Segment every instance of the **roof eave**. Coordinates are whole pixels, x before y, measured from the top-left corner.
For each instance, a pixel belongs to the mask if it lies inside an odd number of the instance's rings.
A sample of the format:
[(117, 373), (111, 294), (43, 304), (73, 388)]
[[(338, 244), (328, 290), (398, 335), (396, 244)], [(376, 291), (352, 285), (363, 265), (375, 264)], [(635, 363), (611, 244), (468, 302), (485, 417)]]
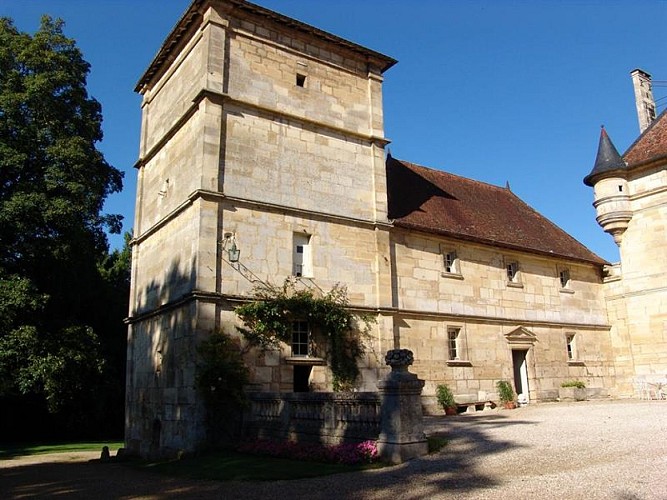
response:
[(636, 171), (637, 170), (642, 169), (646, 167), (658, 166), (660, 165), (667, 166), (667, 153), (662, 155), (658, 155), (654, 157), (628, 165), (628, 170)]
[(618, 178), (627, 178), (627, 168), (618, 168), (616, 169), (603, 171), (601, 172), (593, 172), (586, 176), (583, 180), (584, 184), (590, 187), (594, 187), (595, 183), (605, 178), (609, 178), (613, 177)]
[(193, 0), (189, 6), (167, 36), (156, 54), (149, 65), (135, 85), (134, 92), (141, 93), (144, 86), (148, 83), (163, 64), (168, 57), (174, 46), (178, 44), (183, 32), (187, 30), (194, 17), (199, 14), (199, 5), (207, 0)]
[(667, 116), (667, 108), (661, 112), (649, 125), (635, 140), (626, 150), (621, 156), (625, 159), (628, 154), (636, 147), (644, 137), (650, 133), (655, 126), (663, 119), (667, 119), (666, 114)]
[[(381, 74), (396, 64), (397, 60), (378, 52), (372, 50), (297, 20), (243, 0), (226, 0), (237, 7), (268, 18), (279, 23), (319, 37), (329, 42), (341, 45), (352, 51), (364, 55), (369, 61), (373, 61), (379, 66)], [(190, 5), (171, 31), (165, 40), (154, 58), (135, 86), (135, 92), (140, 93), (162, 66), (181, 39), (184, 33), (189, 29), (192, 22), (201, 12), (201, 6), (212, 1), (210, 0), (193, 0)]]
[(609, 262), (597, 256), (594, 258), (587, 258), (568, 255), (550, 251), (546, 251), (499, 241), (469, 235), (461, 233), (457, 233), (427, 226), (424, 226), (399, 220), (393, 221), (394, 226), (409, 229), (417, 230), (429, 234), (435, 234), (448, 237), (491, 246), (506, 248), (506, 249), (555, 258), (558, 258), (600, 266), (609, 265)]

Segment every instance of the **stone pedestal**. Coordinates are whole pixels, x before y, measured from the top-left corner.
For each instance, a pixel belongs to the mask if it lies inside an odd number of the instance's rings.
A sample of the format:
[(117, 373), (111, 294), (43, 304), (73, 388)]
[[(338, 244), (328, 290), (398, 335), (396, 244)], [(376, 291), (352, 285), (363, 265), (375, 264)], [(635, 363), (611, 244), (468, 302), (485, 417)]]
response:
[(383, 460), (393, 463), (400, 463), (413, 458), (424, 455), (428, 452), (428, 444), (424, 433), (421, 397), (424, 381), (408, 371), (408, 366), (413, 363), (413, 353), (406, 349), (389, 350), (385, 358), (386, 363), (391, 366), (392, 370), (385, 380), (378, 383), (378, 390), (382, 399), (381, 414), (381, 429), (378, 441), (378, 451)]

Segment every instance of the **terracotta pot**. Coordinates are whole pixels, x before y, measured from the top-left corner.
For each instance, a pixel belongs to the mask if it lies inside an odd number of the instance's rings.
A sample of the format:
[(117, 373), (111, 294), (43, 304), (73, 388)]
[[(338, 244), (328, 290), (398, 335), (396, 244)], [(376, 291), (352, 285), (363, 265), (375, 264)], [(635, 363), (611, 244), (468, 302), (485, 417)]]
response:
[(515, 409), (516, 407), (516, 403), (513, 401), (509, 401), (511, 402), (506, 402), (504, 403), (504, 407), (507, 409)]
[(457, 415), (458, 413), (457, 408), (453, 407), (449, 407), (445, 408), (445, 414), (448, 415)]

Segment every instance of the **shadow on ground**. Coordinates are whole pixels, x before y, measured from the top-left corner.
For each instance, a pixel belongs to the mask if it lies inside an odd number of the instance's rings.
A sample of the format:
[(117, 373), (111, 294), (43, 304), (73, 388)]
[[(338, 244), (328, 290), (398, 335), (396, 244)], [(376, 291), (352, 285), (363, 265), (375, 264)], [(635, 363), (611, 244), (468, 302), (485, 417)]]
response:
[(267, 482), (226, 482), (198, 481), (160, 475), (119, 463), (102, 463), (98, 461), (69, 463), (65, 462), (34, 464), (6, 467), (0, 462), (0, 489), (7, 498), (29, 497), (33, 498), (61, 496), (69, 498), (125, 498), (148, 497), (155, 499), (166, 499), (178, 497), (215, 498), (261, 498), (290, 495), (306, 496), (311, 499), (326, 498), (350, 499), (383, 498), (399, 496), (404, 499), (441, 495), (445, 492), (460, 494), (493, 487), (498, 480), (476, 467), (476, 456), (505, 452), (517, 447), (512, 442), (488, 438), (487, 429), (508, 426), (531, 426), (534, 422), (514, 419), (499, 413), (488, 415), (469, 415), (454, 417), (426, 417), (425, 427), (428, 435), (445, 437), (449, 442), (440, 452), (396, 466), (381, 469), (310, 479)]

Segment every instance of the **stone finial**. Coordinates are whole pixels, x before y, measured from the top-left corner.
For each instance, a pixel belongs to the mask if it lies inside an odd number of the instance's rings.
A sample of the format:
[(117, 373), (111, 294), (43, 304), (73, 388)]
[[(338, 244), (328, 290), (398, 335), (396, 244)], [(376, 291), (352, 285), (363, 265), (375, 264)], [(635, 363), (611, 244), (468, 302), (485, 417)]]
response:
[(386, 364), (392, 367), (392, 369), (402, 368), (405, 369), (409, 366), (413, 364), (414, 360), (413, 352), (407, 349), (394, 349), (388, 351), (385, 357)]

